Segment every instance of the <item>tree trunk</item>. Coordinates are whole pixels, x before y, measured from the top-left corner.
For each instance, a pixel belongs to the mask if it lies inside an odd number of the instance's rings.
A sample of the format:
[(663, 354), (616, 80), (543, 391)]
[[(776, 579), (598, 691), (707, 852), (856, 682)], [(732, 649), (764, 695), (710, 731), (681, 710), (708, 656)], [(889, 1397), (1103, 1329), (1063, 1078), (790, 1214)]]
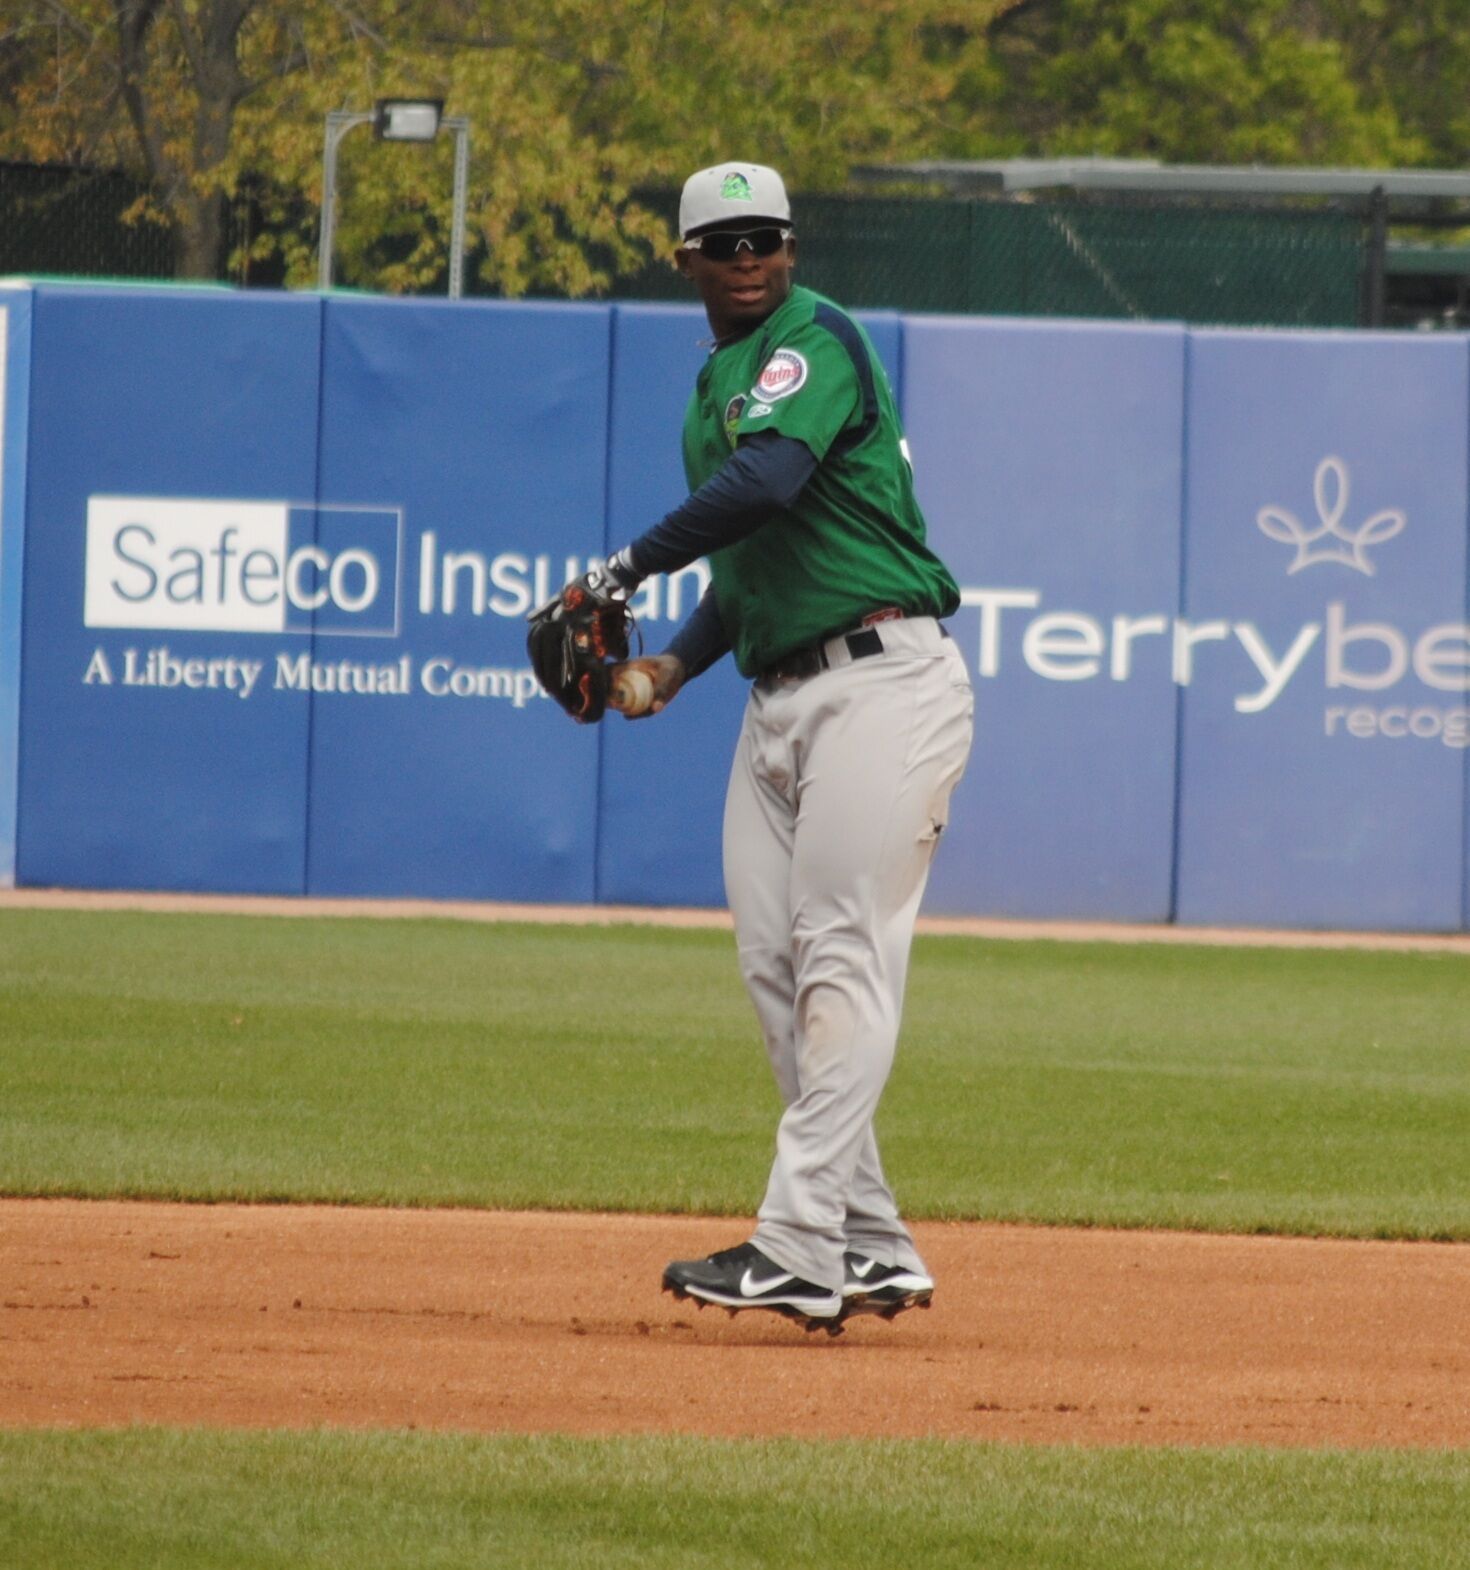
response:
[(227, 199), (219, 190), (199, 192), (194, 184), (217, 169), (228, 154), (234, 111), (252, 87), (241, 72), (238, 56), (238, 34), (256, 0), (203, 0), (193, 17), (180, 5), (169, 12), (183, 56), (182, 90), (195, 96), (193, 136), (187, 147), (172, 145), (155, 111), (154, 97), (168, 88), (152, 74), (148, 46), (151, 30), (163, 25), (164, 0), (113, 0), (116, 15), (120, 90), (155, 192), (172, 217), (175, 277), (218, 280), (225, 261)]
[(174, 218), (173, 241), (175, 277), (183, 279), (218, 280), (223, 276), (226, 236), (226, 205), (224, 197), (217, 192), (199, 196), (190, 195), (172, 204)]

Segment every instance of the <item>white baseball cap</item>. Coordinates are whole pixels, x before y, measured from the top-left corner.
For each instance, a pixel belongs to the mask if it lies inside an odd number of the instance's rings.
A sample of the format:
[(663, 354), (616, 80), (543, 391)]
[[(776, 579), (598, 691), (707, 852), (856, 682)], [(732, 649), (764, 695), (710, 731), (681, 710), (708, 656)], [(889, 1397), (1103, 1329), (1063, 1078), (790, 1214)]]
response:
[(789, 200), (781, 177), (774, 169), (756, 164), (731, 162), (698, 171), (684, 183), (679, 210), (679, 227), (681, 238), (711, 226), (745, 220), (754, 223), (764, 220), (787, 224), (791, 222)]

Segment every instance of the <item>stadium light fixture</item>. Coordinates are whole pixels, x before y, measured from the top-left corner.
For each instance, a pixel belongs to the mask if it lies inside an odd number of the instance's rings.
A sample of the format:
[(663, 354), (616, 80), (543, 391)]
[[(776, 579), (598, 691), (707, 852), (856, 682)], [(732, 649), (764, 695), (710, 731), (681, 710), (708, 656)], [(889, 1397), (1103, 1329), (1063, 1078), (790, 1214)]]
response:
[(373, 125), (378, 139), (390, 141), (431, 142), (438, 136), (444, 104), (443, 99), (421, 100), (397, 99), (380, 99), (375, 105)]
[(456, 300), (462, 296), (469, 147), (469, 120), (461, 116), (443, 117), (443, 100), (379, 99), (372, 111), (332, 111), (326, 117), (321, 228), (319, 244), (318, 287), (325, 290), (332, 286), (337, 154), (342, 137), (358, 125), (371, 124), (379, 141), (433, 142), (442, 130), (452, 133), (455, 139), (453, 201), (449, 261), (449, 297)]

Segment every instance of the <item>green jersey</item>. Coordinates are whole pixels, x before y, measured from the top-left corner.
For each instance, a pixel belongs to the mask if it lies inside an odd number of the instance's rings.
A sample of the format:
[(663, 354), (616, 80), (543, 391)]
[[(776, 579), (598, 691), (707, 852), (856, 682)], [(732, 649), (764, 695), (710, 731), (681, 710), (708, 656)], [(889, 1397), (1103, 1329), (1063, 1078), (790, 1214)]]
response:
[(716, 599), (739, 669), (749, 677), (796, 648), (851, 629), (872, 613), (892, 607), (910, 616), (949, 616), (959, 605), (959, 590), (948, 570), (928, 546), (894, 398), (885, 372), (864, 330), (830, 300), (797, 285), (779, 308), (749, 334), (716, 348), (700, 373), (683, 425), (684, 462), (690, 490), (697, 490), (723, 465), (741, 439), (768, 430), (803, 442), (819, 462), (810, 480), (790, 508), (774, 510), (768, 524), (710, 556)]

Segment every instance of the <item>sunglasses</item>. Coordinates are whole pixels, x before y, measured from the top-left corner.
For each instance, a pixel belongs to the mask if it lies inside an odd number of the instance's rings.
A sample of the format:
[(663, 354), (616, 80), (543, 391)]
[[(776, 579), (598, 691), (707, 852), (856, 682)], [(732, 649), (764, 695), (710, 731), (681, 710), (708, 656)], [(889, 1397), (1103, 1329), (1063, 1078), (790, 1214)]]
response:
[(707, 258), (716, 262), (729, 262), (735, 259), (742, 247), (748, 248), (756, 258), (767, 258), (780, 250), (793, 233), (792, 228), (769, 226), (739, 232), (721, 231), (688, 238), (683, 241), (684, 248), (700, 251)]

